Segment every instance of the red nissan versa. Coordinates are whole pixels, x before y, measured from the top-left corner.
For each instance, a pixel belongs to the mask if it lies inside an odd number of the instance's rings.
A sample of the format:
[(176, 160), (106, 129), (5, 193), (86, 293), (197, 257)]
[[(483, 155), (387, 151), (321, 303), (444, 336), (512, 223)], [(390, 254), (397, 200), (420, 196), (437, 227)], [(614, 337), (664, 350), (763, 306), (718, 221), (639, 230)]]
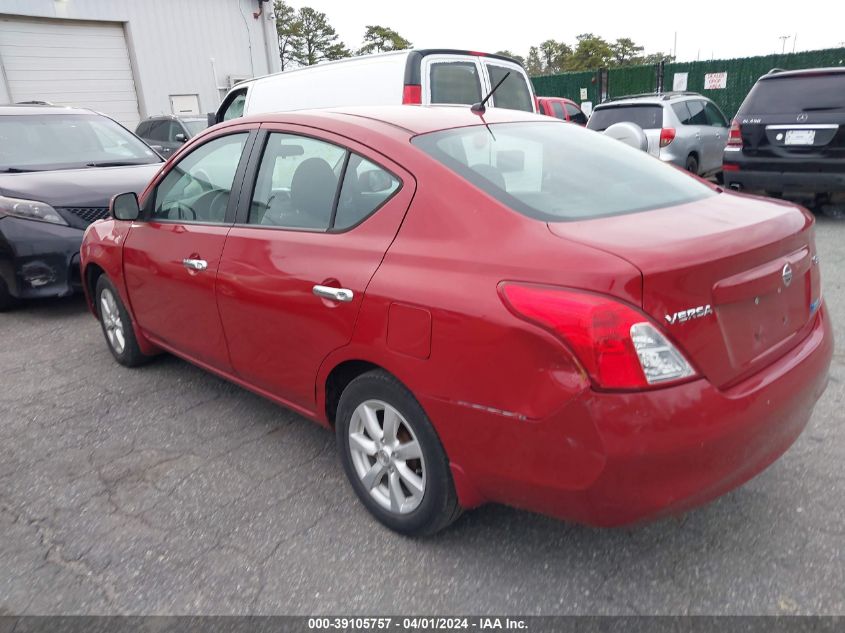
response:
[(163, 349), (336, 430), (341, 460), (357, 496), (378, 519), (399, 532), (426, 535), (447, 526), (461, 511), (491, 500), (595, 525), (617, 525), (691, 508), (740, 485), (774, 461), (800, 434), (825, 386), (834, 343), (821, 293), (812, 216), (793, 204), (729, 193), (610, 139), (548, 117), (497, 108), (480, 117), (466, 107), (393, 107), (265, 114), (218, 125), (194, 138), (173, 156), (139, 199), (128, 193), (112, 199), (112, 218), (89, 226), (81, 251), (89, 303), (119, 364), (136, 366)]

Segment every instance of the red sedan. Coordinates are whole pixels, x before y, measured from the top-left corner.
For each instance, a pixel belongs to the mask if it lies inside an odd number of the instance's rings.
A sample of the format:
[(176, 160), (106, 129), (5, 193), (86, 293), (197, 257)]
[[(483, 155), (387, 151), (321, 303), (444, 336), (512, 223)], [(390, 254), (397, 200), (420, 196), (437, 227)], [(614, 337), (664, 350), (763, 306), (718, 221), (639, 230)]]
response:
[(167, 163), (139, 199), (128, 193), (112, 200), (112, 216), (89, 227), (82, 248), (83, 277), (90, 304), (117, 362), (134, 367), (164, 349), (335, 430), (342, 463), (356, 493), (376, 518), (407, 534), (430, 534), (448, 525), (463, 510), (491, 500), (595, 525), (618, 525), (683, 510), (727, 492), (763, 470), (798, 438), (826, 384), (834, 340), (821, 293), (812, 215), (792, 204), (729, 193), (610, 139), (548, 117), (495, 108), (482, 116), (465, 107), (396, 107), (266, 114), (215, 126), (192, 140)]

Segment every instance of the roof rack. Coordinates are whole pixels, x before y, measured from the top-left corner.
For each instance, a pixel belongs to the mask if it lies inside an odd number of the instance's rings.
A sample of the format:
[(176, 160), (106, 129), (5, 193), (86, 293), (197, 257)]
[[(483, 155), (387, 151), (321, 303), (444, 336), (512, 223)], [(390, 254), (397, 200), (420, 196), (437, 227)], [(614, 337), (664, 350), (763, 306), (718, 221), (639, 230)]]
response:
[(771, 68), (766, 74), (768, 75), (780, 73), (785, 72), (785, 69), (779, 68)]
[(667, 91), (663, 92), (657, 92), (633, 94), (609, 98), (602, 102), (603, 103), (628, 99), (645, 98), (661, 98), (665, 101), (678, 96), (702, 96), (698, 93), (693, 91)]

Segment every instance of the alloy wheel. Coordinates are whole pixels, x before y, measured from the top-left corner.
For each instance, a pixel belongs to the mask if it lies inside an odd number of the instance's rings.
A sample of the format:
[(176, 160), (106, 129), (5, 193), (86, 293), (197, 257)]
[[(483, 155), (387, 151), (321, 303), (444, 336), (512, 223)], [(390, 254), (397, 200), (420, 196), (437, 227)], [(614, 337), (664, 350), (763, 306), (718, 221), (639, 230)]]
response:
[(113, 350), (118, 354), (123, 353), (126, 342), (122, 320), (120, 314), (115, 297), (110, 289), (106, 288), (101, 291), (100, 298), (100, 307), (101, 319), (106, 335), (108, 341)]
[(407, 514), (415, 510), (423, 500), (426, 488), (426, 468), (421, 448), (413, 429), (401, 413), (391, 405), (381, 400), (366, 400), (354, 410), (349, 424), (348, 441), (353, 466), (364, 487), (379, 505), (392, 513)]

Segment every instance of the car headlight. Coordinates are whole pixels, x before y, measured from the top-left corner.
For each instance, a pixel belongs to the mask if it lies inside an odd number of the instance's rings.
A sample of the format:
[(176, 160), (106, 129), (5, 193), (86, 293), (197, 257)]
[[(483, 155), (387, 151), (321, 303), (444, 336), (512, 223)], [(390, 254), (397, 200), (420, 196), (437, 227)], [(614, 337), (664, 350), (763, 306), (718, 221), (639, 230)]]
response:
[(24, 219), (46, 222), (54, 224), (68, 226), (68, 223), (56, 211), (53, 207), (45, 203), (37, 201), (0, 196), (0, 217), (7, 216), (12, 216)]

